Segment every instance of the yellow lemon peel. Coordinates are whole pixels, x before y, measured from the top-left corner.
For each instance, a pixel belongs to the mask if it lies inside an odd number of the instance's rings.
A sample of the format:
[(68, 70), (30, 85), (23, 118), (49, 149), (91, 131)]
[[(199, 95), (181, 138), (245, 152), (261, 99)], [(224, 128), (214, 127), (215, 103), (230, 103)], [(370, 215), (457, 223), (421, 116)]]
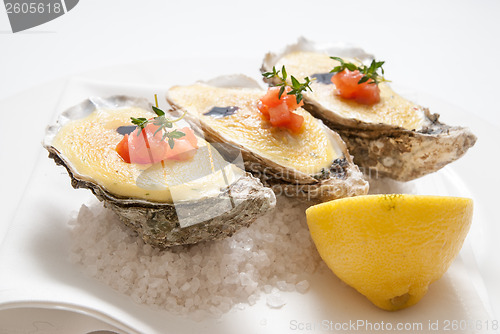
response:
[(414, 305), (426, 294), (429, 285), (440, 278), (444, 274), (458, 254), (469, 230), (472, 219), (473, 203), (471, 199), (456, 197), (409, 195), (370, 195), (345, 198), (315, 205), (306, 210), (307, 221), (312, 238), (322, 258), (333, 272), (341, 279), (364, 295), (373, 303), (382, 309), (394, 311)]

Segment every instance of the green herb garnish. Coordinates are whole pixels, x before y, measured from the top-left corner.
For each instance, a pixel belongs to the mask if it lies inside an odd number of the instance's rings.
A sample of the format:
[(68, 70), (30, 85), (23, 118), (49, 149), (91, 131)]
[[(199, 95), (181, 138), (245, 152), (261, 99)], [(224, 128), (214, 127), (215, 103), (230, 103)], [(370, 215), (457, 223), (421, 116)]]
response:
[(131, 122), (135, 125), (140, 129), (138, 134), (140, 134), (142, 130), (146, 126), (149, 121), (145, 118), (137, 118), (131, 117)]
[(140, 135), (142, 131), (147, 125), (147, 124), (152, 123), (158, 127), (158, 128), (153, 135), (156, 135), (159, 131), (163, 131), (162, 140), (168, 139), (168, 144), (172, 150), (175, 144), (174, 140), (185, 136), (185, 133), (176, 129), (172, 131), (168, 131), (168, 129), (172, 128), (174, 123), (180, 120), (185, 116), (186, 112), (180, 117), (174, 120), (171, 120), (166, 117), (164, 111), (158, 108), (157, 96), (155, 93), (155, 98), (156, 106), (152, 106), (152, 110), (154, 111), (157, 116), (152, 119), (147, 119), (142, 117), (138, 118), (131, 117), (131, 122), (139, 128), (138, 135)]
[(286, 71), (284, 64), (281, 70), (281, 77), (280, 74), (280, 70), (277, 71), (273, 65), (273, 72), (266, 72), (261, 75), (268, 79), (277, 78), (282, 82), (276, 85), (281, 87), (279, 93), (279, 98), (280, 100), (282, 95), (285, 91), (286, 87), (290, 87), (292, 89), (286, 95), (295, 95), (297, 104), (301, 102), (303, 98), (302, 93), (308, 89), (312, 92), (310, 85), (311, 81), (308, 76), (304, 78), (305, 82), (301, 83), (293, 76), (290, 77), (291, 83), (290, 85), (287, 81), (288, 75)]
[[(337, 73), (342, 71), (346, 69), (350, 71), (357, 70), (364, 75), (358, 82), (359, 85), (370, 80), (369, 84), (378, 84), (381, 82), (385, 82), (389, 81), (383, 77), (384, 72), (383, 65), (386, 61), (379, 61), (373, 60), (369, 66), (364, 65), (358, 66), (355, 64), (349, 62), (345, 62), (342, 58), (336, 57), (330, 57), (330, 58), (340, 62), (340, 65), (332, 69), (329, 73)], [(380, 68), (381, 74), (376, 73)]]

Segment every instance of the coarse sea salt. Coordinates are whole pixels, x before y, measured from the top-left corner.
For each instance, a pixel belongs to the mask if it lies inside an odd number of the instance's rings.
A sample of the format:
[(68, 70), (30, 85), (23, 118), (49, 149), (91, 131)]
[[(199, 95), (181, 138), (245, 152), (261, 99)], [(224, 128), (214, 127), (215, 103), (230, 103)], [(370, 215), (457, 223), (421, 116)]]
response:
[(234, 308), (241, 309), (243, 304), (253, 305), (265, 294), (268, 307), (279, 308), (287, 303), (282, 291), (305, 293), (309, 287), (307, 276), (315, 272), (322, 262), (310, 237), (306, 223), (305, 210), (308, 204), (292, 198), (279, 197), (276, 209), (255, 221), (249, 228), (240, 230), (231, 237), (219, 241), (205, 242), (190, 246), (179, 246), (160, 251), (146, 244), (124, 226), (112, 211), (106, 209), (97, 201), (82, 206), (77, 215), (71, 222), (72, 230), (72, 246), (70, 259), (81, 266), (84, 273), (103, 282), (119, 292), (129, 295), (133, 301), (199, 320), (207, 316), (218, 317)]

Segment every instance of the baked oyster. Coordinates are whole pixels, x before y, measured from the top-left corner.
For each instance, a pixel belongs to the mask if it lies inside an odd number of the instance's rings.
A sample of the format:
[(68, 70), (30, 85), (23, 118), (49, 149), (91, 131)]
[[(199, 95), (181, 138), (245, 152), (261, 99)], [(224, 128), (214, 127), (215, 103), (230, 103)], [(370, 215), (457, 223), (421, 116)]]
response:
[[(63, 112), (55, 125), (48, 126), (43, 144), (56, 164), (66, 167), (74, 188), (88, 188), (108, 208), (112, 209), (124, 223), (136, 232), (147, 243), (160, 249), (177, 245), (193, 244), (205, 240), (215, 240), (230, 236), (240, 228), (249, 226), (257, 217), (275, 206), (275, 196), (271, 189), (265, 188), (259, 180), (237, 166), (237, 161), (227, 162), (214, 147), (184, 128), (186, 138), (189, 132), (196, 148), (188, 152), (189, 156), (156, 162), (144, 163), (127, 162), (117, 151), (117, 144), (124, 142), (125, 136), (135, 136), (140, 139), (147, 132), (144, 127), (141, 131), (131, 123), (131, 117), (149, 119), (155, 115), (150, 104), (144, 99), (121, 96), (114, 96), (107, 98), (91, 98)], [(175, 141), (171, 149), (182, 147), (183, 142)], [(152, 139), (148, 137), (151, 145)]]
[[(439, 122), (439, 114), (431, 114), (428, 109), (411, 102), (394, 92), (386, 82), (379, 82), (380, 101), (371, 105), (364, 104), (338, 96), (335, 85), (331, 80), (333, 73), (329, 72), (341, 63), (329, 57), (334, 56), (356, 64), (368, 63), (374, 57), (357, 48), (340, 45), (319, 45), (301, 37), (296, 44), (290, 45), (279, 53), (268, 53), (264, 59), (261, 71), (266, 72), (284, 65), (290, 76), (315, 78), (311, 84), (312, 92), (304, 93), (304, 108), (316, 117), (322, 119), (326, 125), (341, 135), (353, 157), (355, 163), (367, 174), (375, 173), (379, 176), (387, 177), (400, 181), (408, 181), (436, 171), (459, 158), (471, 147), (475, 144), (476, 137), (469, 129), (458, 126), (450, 126)], [(272, 79), (266, 81), (274, 83)]]
[(258, 109), (257, 104), (259, 100), (267, 92), (254, 80), (241, 74), (216, 78), (206, 82), (199, 82), (192, 85), (171, 87), (166, 94), (166, 98), (173, 108), (186, 113), (186, 118), (200, 130), (209, 141), (226, 143), (240, 150), (243, 156), (245, 168), (261, 179), (264, 185), (272, 187), (276, 194), (305, 198), (312, 200), (325, 200), (367, 194), (368, 184), (349, 154), (344, 143), (338, 134), (329, 129), (321, 122), (300, 107), (294, 111), (303, 118), (303, 129), (298, 133), (292, 133), (287, 129), (271, 126)]

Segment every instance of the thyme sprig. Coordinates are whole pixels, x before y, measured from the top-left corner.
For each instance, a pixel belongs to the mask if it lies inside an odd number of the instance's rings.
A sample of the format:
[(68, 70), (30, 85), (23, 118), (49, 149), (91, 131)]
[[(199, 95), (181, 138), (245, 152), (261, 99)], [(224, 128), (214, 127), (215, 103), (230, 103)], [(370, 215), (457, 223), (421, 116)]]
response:
[[(303, 94), (302, 93), (308, 89), (312, 92), (310, 85), (311, 81), (308, 76), (304, 78), (305, 82), (301, 83), (292, 75), (290, 78), (291, 84), (287, 82), (288, 75), (286, 71), (284, 64), (281, 70), (276, 70), (274, 65), (272, 72), (266, 72), (261, 74), (267, 79), (278, 78), (281, 82), (275, 86), (281, 87), (279, 93), (279, 100), (285, 91), (286, 87), (290, 87), (292, 89), (286, 95), (295, 95), (297, 104), (301, 102), (303, 98)], [(279, 75), (281, 71), (281, 76)]]
[(163, 131), (162, 140), (168, 139), (168, 144), (172, 150), (175, 144), (174, 139), (178, 139), (186, 135), (185, 133), (176, 129), (169, 131), (173, 126), (173, 123), (177, 122), (184, 118), (186, 112), (178, 118), (173, 120), (168, 119), (165, 115), (164, 111), (158, 108), (157, 96), (155, 93), (155, 98), (156, 106), (152, 106), (153, 111), (157, 116), (151, 119), (149, 119), (142, 117), (139, 118), (131, 117), (131, 123), (135, 125), (139, 128), (138, 135), (140, 135), (143, 129), (150, 123), (151, 123), (159, 127), (158, 128), (153, 135), (156, 135), (159, 131)]
[[(346, 69), (350, 71), (357, 70), (364, 75), (357, 83), (360, 84), (367, 82), (370, 84), (377, 84), (377, 85), (381, 82), (386, 82), (390, 81), (384, 78), (384, 72), (383, 65), (386, 61), (377, 61), (374, 59), (369, 66), (363, 65), (359, 66), (355, 64), (349, 62), (345, 62), (342, 58), (336, 57), (329, 57), (341, 63), (340, 65), (333, 68), (329, 73), (337, 73), (342, 71)], [(381, 74), (377, 72), (380, 68)]]

